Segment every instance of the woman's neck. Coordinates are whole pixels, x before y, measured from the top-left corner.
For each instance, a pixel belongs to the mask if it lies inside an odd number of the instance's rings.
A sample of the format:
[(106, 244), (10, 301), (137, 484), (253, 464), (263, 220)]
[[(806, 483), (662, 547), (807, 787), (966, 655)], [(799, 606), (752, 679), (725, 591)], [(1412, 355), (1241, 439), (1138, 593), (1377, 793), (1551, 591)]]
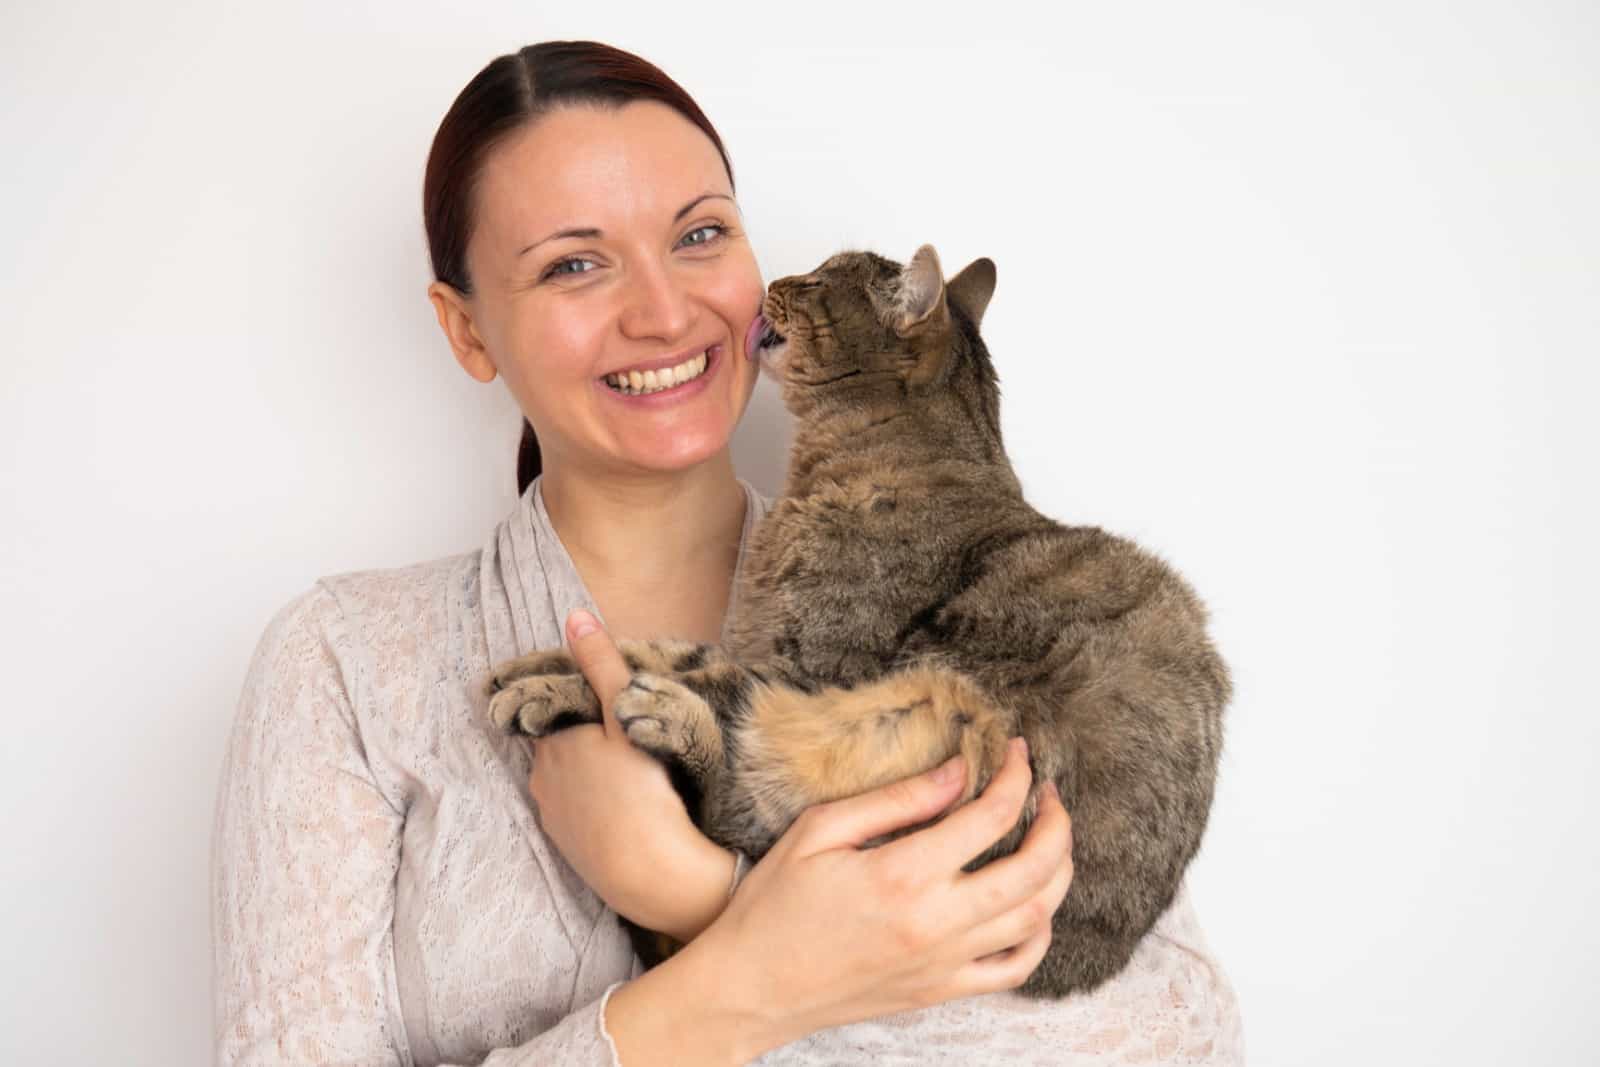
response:
[(628, 636), (644, 636), (688, 629), (716, 632), (724, 611), (745, 517), (746, 498), (726, 449), (716, 457), (685, 471), (639, 477), (622, 477), (556, 465), (545, 471), (539, 487), (551, 522), (612, 631)]

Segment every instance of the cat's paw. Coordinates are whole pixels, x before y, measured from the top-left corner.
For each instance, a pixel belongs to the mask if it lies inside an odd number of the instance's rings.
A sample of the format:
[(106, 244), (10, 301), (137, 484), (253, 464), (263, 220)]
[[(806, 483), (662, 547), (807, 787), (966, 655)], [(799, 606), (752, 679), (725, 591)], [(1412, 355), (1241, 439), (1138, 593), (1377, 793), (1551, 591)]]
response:
[(598, 699), (581, 674), (529, 673), (505, 682), (489, 700), (489, 718), (500, 730), (539, 738), (569, 726), (601, 722), (601, 708)]
[(679, 762), (698, 778), (703, 778), (721, 763), (723, 752), (721, 731), (710, 705), (700, 696), (680, 683), (662, 675), (642, 672), (633, 675), (628, 685), (619, 694), (613, 706), (618, 721), (629, 738), (636, 746), (667, 762)]
[(580, 673), (578, 666), (567, 649), (552, 649), (533, 652), (497, 665), (485, 685), (485, 694), (491, 698), (520, 679), (532, 676), (557, 675), (575, 675)]

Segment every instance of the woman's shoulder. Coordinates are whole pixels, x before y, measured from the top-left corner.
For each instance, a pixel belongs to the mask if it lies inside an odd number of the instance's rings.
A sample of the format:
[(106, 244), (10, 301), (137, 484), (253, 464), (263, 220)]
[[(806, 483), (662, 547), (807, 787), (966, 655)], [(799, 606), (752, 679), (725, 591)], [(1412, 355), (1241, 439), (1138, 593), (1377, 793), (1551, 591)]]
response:
[(353, 650), (380, 654), (395, 648), (417, 652), (439, 645), (439, 636), (449, 631), (462, 610), (477, 610), (481, 549), (406, 565), (327, 573), (282, 604), (268, 622), (260, 643), (263, 648), (288, 643), (322, 645), (335, 660), (344, 660)]
[(323, 575), (314, 585), (336, 601), (345, 620), (409, 619), (413, 623), (451, 598), (451, 593), (469, 595), (475, 592), (479, 577), (482, 550), (468, 552), (400, 566), (356, 570)]

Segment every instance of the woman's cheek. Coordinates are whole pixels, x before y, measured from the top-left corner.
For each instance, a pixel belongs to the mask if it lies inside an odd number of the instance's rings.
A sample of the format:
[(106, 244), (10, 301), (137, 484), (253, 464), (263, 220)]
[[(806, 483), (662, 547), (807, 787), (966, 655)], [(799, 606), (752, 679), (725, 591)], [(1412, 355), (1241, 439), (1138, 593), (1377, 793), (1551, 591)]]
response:
[(587, 388), (592, 369), (603, 364), (604, 313), (600, 308), (585, 309), (572, 307), (555, 316), (534, 323), (523, 333), (523, 377), (530, 400), (536, 395), (552, 400), (566, 388)]
[(719, 303), (733, 311), (735, 316), (747, 323), (758, 313), (765, 296), (765, 285), (757, 262), (748, 249), (742, 249), (727, 259), (728, 268), (723, 275)]

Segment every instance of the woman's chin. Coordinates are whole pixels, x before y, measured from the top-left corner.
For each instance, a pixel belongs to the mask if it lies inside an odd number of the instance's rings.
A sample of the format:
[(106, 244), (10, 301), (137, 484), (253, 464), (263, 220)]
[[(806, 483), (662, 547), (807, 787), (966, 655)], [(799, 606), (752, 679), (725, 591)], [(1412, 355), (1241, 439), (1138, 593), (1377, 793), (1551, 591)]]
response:
[(631, 466), (661, 473), (685, 471), (713, 459), (725, 450), (731, 436), (731, 427), (721, 428), (707, 427), (697, 432), (679, 431), (670, 435), (653, 436), (624, 442), (622, 456)]

